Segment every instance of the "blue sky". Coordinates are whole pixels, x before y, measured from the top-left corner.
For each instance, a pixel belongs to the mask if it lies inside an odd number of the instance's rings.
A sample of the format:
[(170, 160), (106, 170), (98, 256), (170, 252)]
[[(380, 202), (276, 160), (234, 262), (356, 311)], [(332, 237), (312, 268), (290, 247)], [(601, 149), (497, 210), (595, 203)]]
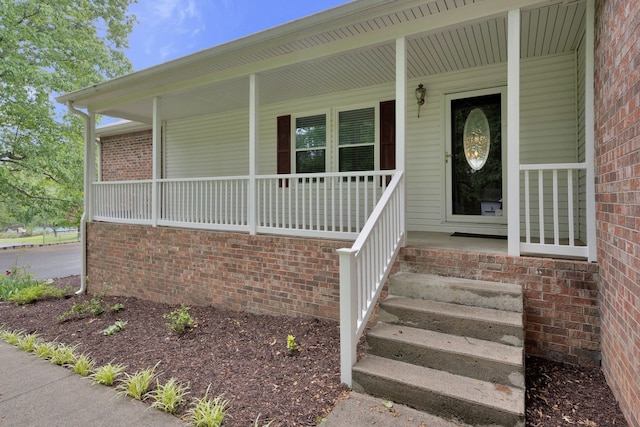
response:
[(130, 12), (136, 15), (138, 22), (129, 38), (130, 44), (128, 56), (136, 71), (180, 57), (288, 22), (348, 2), (343, 0), (185, 0), (141, 0), (130, 7)]

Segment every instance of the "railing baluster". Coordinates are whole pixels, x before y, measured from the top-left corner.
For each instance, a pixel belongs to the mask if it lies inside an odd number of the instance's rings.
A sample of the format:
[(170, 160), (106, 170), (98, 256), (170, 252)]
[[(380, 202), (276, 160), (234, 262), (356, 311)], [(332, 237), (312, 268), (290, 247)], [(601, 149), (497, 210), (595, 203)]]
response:
[(539, 227), (540, 243), (545, 245), (545, 237), (544, 222), (545, 224), (544, 217), (544, 195), (543, 172), (541, 169), (538, 173), (538, 181), (539, 213)]
[(525, 238), (527, 243), (531, 243), (531, 230), (530, 207), (530, 187), (529, 174), (529, 170), (525, 170), (525, 175), (525, 223), (526, 233)]
[(553, 169), (552, 173), (553, 185), (552, 183), (553, 199), (553, 220), (554, 240), (554, 244), (557, 245), (559, 244), (559, 220), (558, 197), (558, 169)]
[(569, 169), (567, 172), (567, 201), (568, 215), (567, 213), (568, 220), (569, 246), (575, 246), (574, 235), (574, 217), (573, 194), (573, 170)]

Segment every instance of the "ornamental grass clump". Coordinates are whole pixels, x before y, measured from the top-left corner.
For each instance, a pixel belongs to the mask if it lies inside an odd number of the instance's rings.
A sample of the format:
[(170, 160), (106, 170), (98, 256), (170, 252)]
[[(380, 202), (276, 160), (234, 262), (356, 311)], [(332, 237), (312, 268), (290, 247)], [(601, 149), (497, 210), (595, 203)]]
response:
[(184, 396), (190, 392), (188, 392), (189, 386), (178, 382), (175, 378), (170, 378), (165, 384), (161, 384), (157, 381), (156, 389), (150, 392), (150, 396), (154, 401), (151, 406), (172, 414), (176, 412), (178, 408), (184, 401)]
[(36, 347), (41, 341), (37, 334), (29, 334), (20, 338), (17, 344), (18, 348), (24, 351), (30, 352), (34, 352)]
[(62, 366), (73, 365), (76, 359), (75, 348), (77, 347), (64, 344), (57, 345), (50, 358), (51, 363)]
[(229, 400), (224, 400), (222, 396), (218, 396), (212, 400), (207, 399), (211, 386), (210, 384), (204, 396), (205, 397), (195, 399), (192, 408), (188, 411), (190, 424), (197, 427), (220, 427), (224, 420), (229, 403)]
[(87, 377), (92, 374), (95, 366), (95, 362), (92, 358), (85, 354), (81, 354), (77, 358), (72, 366), (74, 373), (78, 374), (84, 377)]
[(137, 371), (132, 375), (125, 373), (125, 377), (126, 377), (118, 387), (120, 393), (138, 400), (143, 400), (143, 398), (150, 388), (152, 382), (156, 377), (155, 371), (157, 364), (153, 368), (149, 368)]
[(119, 364), (114, 364), (110, 362), (107, 364), (100, 367), (92, 374), (90, 376), (94, 384), (99, 384), (108, 386), (112, 386), (115, 382), (118, 377), (126, 370), (126, 366)]
[(57, 347), (57, 344), (50, 342), (41, 342), (35, 345), (34, 354), (39, 358), (47, 360), (50, 360), (55, 352)]
[(6, 330), (2, 329), (4, 330), (0, 330), (0, 339), (1, 339), (11, 345), (16, 346), (17, 346), (23, 334), (21, 331), (11, 330)]

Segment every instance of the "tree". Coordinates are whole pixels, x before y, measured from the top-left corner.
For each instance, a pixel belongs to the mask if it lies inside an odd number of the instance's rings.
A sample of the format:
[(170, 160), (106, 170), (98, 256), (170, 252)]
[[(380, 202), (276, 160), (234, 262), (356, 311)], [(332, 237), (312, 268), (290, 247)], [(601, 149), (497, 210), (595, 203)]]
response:
[(53, 96), (82, 88), (131, 71), (131, 65), (125, 55), (129, 36), (136, 18), (127, 13), (128, 6), (136, 0), (0, 0), (0, 200), (14, 217), (47, 218), (49, 223), (77, 223), (82, 207), (82, 171), (83, 153), (82, 120), (70, 114), (57, 112)]

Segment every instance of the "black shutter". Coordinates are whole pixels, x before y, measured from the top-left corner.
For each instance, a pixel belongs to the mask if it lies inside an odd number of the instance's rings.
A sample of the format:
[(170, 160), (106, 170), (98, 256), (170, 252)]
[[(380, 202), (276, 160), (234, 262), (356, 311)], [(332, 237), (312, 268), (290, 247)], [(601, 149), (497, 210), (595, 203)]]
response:
[[(277, 117), (277, 174), (291, 174), (291, 116), (289, 115)], [(284, 185), (288, 187), (288, 181), (287, 179)], [(283, 186), (283, 184), (280, 180), (279, 186)]]
[[(380, 103), (380, 170), (393, 170), (396, 166), (396, 139), (395, 116), (395, 100), (391, 100), (389, 101), (384, 101)], [(386, 184), (389, 184), (390, 180), (388, 178)]]

